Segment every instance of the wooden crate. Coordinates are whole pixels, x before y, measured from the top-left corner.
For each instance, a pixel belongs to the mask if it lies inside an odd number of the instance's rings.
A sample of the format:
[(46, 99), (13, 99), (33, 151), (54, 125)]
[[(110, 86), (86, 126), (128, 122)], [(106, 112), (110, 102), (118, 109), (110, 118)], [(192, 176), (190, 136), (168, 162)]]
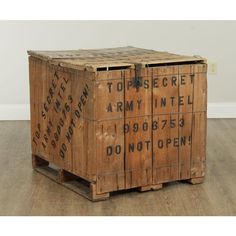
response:
[(162, 52), (131, 47), (122, 47), (109, 49), (64, 51), (29, 51), (30, 94), (31, 114), (32, 158), (35, 169), (71, 189), (92, 200), (100, 200), (108, 198), (110, 192), (133, 188), (137, 188), (143, 191), (161, 188), (163, 183), (179, 180), (186, 180), (194, 184), (202, 182), (205, 174), (206, 146), (207, 73), (207, 65), (205, 60), (198, 56), (183, 56)]

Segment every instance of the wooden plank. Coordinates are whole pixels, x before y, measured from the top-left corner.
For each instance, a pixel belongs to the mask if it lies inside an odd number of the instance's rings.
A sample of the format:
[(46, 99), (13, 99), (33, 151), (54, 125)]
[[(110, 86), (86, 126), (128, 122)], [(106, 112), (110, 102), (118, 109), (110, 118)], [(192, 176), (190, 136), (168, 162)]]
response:
[(178, 149), (179, 149), (179, 179), (189, 179), (190, 177), (191, 152), (192, 136), (192, 114), (191, 112), (189, 113), (180, 113), (179, 116), (178, 129), (179, 127), (179, 137), (180, 141)]
[(179, 86), (178, 77), (178, 66), (161, 66), (159, 67), (153, 68), (153, 76), (152, 80), (153, 86), (153, 115), (159, 114), (163, 114), (178, 113), (179, 108), (178, 103), (179, 105), (179, 95), (178, 90)]
[(199, 112), (193, 114), (192, 129), (192, 141), (191, 162), (191, 178), (196, 178), (205, 176), (205, 170), (206, 150), (206, 121), (207, 117), (206, 116), (206, 112)]
[(37, 155), (42, 157), (49, 161), (50, 158), (47, 152), (45, 143), (44, 142), (44, 137), (45, 127), (44, 122), (45, 124), (44, 118), (44, 114), (43, 112), (45, 111), (44, 98), (45, 89), (43, 84), (46, 79), (46, 63), (40, 60), (36, 60), (36, 69), (35, 86), (35, 91), (37, 90), (36, 100), (35, 101), (37, 108), (36, 112), (37, 120), (36, 129), (36, 133), (35, 135), (38, 140), (37, 153), (36, 152)]
[(47, 85), (48, 81), (47, 80), (47, 66), (45, 62), (43, 60), (40, 64), (41, 70), (40, 77), (37, 79), (39, 79), (40, 87), (40, 95), (39, 93), (40, 99), (40, 104), (41, 110), (39, 116), (40, 114), (40, 122), (41, 136), (40, 143), (41, 141), (40, 150), (40, 155), (47, 158), (50, 161), (49, 151), (47, 147), (48, 147), (45, 141), (45, 132), (46, 130), (47, 116), (44, 120), (42, 113), (42, 111), (46, 109), (47, 106), (45, 101), (47, 97), (46, 94), (47, 94), (47, 90), (46, 92), (48, 86)]
[(123, 119), (116, 119), (118, 120), (106, 121), (96, 121), (96, 139), (97, 173), (97, 194), (113, 191), (115, 191), (120, 189), (124, 189), (124, 151), (125, 147), (124, 144)]
[[(125, 181), (126, 185), (126, 188), (132, 188), (140, 186), (144, 186), (152, 184), (152, 134), (151, 125), (152, 103), (152, 98), (151, 75), (148, 74), (148, 69), (137, 66), (140, 68), (131, 69), (125, 73), (125, 101), (126, 105), (125, 114), (125, 167), (126, 177)], [(135, 79), (141, 81), (136, 82)]]
[(186, 179), (190, 178), (190, 168), (191, 150), (192, 120), (193, 102), (194, 104), (193, 89), (194, 79), (196, 75), (194, 73), (194, 65), (179, 65), (179, 97), (181, 102), (179, 104), (179, 122), (178, 126), (179, 130), (179, 137), (182, 142), (182, 145), (179, 145), (179, 179)]
[(96, 154), (97, 160), (97, 194), (116, 190), (124, 188), (124, 134), (123, 130), (124, 118), (124, 72), (120, 70), (115, 71), (101, 71), (97, 72), (95, 87), (95, 114), (94, 118), (95, 122)]
[(42, 142), (44, 143), (43, 145), (45, 150), (46, 150), (47, 159), (51, 162), (52, 162), (54, 157), (53, 152), (53, 148), (51, 144), (52, 132), (51, 133), (52, 123), (52, 114), (53, 108), (52, 110), (53, 102), (53, 98), (49, 91), (50, 90), (51, 92), (51, 80), (53, 77), (53, 71), (51, 67), (48, 63), (45, 63), (46, 71), (46, 75), (42, 80), (40, 83), (43, 88), (43, 106), (44, 110), (40, 110), (41, 114), (40, 113), (41, 119), (41, 123), (43, 132), (42, 134), (43, 138)]
[(73, 172), (78, 175), (86, 179), (91, 180), (96, 173), (96, 168), (94, 167), (96, 164), (96, 157), (94, 147), (95, 144), (94, 139), (95, 133), (93, 127), (94, 126), (93, 122), (88, 119), (88, 117), (93, 118), (94, 113), (93, 109), (93, 105), (94, 99), (93, 100), (94, 85), (92, 81), (88, 80), (87, 76), (90, 75), (84, 75), (88, 72), (80, 71), (75, 71), (74, 74), (71, 87), (71, 94), (73, 102), (72, 101), (71, 119), (74, 122), (69, 127), (67, 131), (66, 136), (67, 141), (71, 143), (72, 147)]
[(179, 163), (178, 156), (178, 148), (181, 142), (181, 140), (178, 135), (178, 122), (179, 118), (178, 114), (168, 114), (166, 115), (154, 115), (153, 118), (153, 184), (168, 182), (178, 180), (179, 176), (178, 163)]
[[(205, 172), (206, 148), (206, 129), (207, 129), (206, 125), (207, 119), (206, 115), (207, 105), (207, 64), (196, 64), (194, 67), (194, 72), (195, 76), (194, 81), (194, 92), (193, 90), (194, 98), (193, 110), (192, 127), (192, 139), (191, 162), (191, 179), (198, 178), (205, 176)], [(193, 180), (192, 183), (197, 182)]]
[(125, 160), (126, 184), (126, 188), (132, 188), (140, 186), (144, 186), (152, 184), (152, 139), (151, 120), (151, 116), (144, 116), (146, 117), (134, 118), (126, 118), (125, 121)]
[[(87, 176), (87, 151), (85, 145), (86, 138), (88, 138), (87, 133), (88, 135), (87, 126), (88, 128), (86, 121), (83, 116), (82, 103), (81, 105), (80, 97), (83, 93), (83, 90), (86, 89), (86, 82), (83, 77), (85, 72), (81, 71), (76, 71), (73, 78), (71, 88), (71, 92), (73, 101), (72, 105), (72, 109), (71, 111), (74, 122), (74, 126), (70, 128), (72, 128), (71, 133), (68, 129), (67, 137), (66, 135), (68, 141), (71, 142), (72, 148), (72, 157), (73, 163), (72, 168), (74, 173), (84, 178)], [(80, 105), (78, 107), (78, 105), (80, 101)]]
[(207, 109), (207, 73), (206, 75), (207, 65), (205, 64), (197, 64), (194, 69), (195, 71), (194, 85), (194, 89), (193, 93), (194, 95), (194, 99), (193, 112), (198, 112), (206, 111)]
[[(148, 73), (149, 70), (145, 68), (141, 68), (139, 72), (136, 73), (134, 69), (126, 70), (125, 73), (125, 95), (124, 93), (125, 99), (125, 111), (124, 109), (125, 114), (125, 118), (137, 117), (142, 116), (151, 115), (152, 113), (152, 88), (151, 81), (152, 83), (151, 77)], [(139, 86), (135, 87), (135, 80), (138, 76), (140, 79)]]
[(126, 118), (125, 121), (125, 168), (126, 176), (125, 181), (126, 185), (126, 189), (142, 186), (152, 185), (152, 137), (151, 120), (151, 116), (143, 116), (145, 117)]
[(36, 154), (37, 152), (37, 148), (38, 144), (37, 139), (35, 136), (37, 124), (37, 107), (36, 102), (37, 94), (37, 90), (35, 90), (35, 86), (36, 80), (35, 82), (36, 72), (36, 62), (34, 58), (30, 56), (29, 59), (29, 69), (30, 95), (30, 111), (31, 129), (31, 148), (32, 154)]
[(54, 81), (55, 85), (52, 105), (49, 107), (52, 111), (51, 116), (51, 136), (52, 154), (54, 163), (59, 166), (67, 170), (72, 170), (71, 149), (71, 145), (66, 138), (66, 134), (71, 124), (71, 107), (72, 103), (71, 90), (71, 86), (72, 74), (65, 69), (57, 67), (53, 67), (53, 71), (51, 81)]
[(194, 103), (193, 96), (193, 91), (194, 77), (195, 77), (193, 65), (179, 65), (179, 71), (178, 75), (179, 79), (178, 78), (179, 86), (179, 102), (178, 107), (179, 105), (179, 113), (188, 112), (192, 112), (193, 110), (193, 101)]
[(121, 69), (117, 71), (105, 72), (98, 72), (97, 75), (97, 80), (100, 80), (95, 82), (96, 90), (95, 105), (96, 111), (94, 119), (97, 120), (102, 120), (107, 119), (105, 120), (124, 118), (124, 81)]
[(52, 101), (50, 96), (49, 95), (49, 91), (51, 79), (50, 74), (48, 63), (42, 61), (42, 73), (39, 82), (42, 89), (41, 94), (41, 107), (40, 116), (41, 136), (41, 143), (43, 148), (42, 149), (44, 152), (43, 157), (47, 157), (48, 161), (52, 161), (53, 160), (53, 156), (51, 154), (51, 146), (49, 140), (49, 136), (47, 133), (47, 129), (49, 122), (51, 118), (50, 114), (51, 110), (50, 108), (52, 104)]
[(179, 110), (179, 87), (178, 66), (161, 66), (159, 67), (153, 68), (153, 119), (152, 123), (153, 131), (153, 184), (155, 184), (177, 180), (179, 178), (178, 157), (179, 136), (178, 130), (179, 118), (178, 114)]
[(150, 65), (155, 64), (161, 64), (181, 62), (187, 62), (185, 61), (193, 62), (197, 62), (204, 61), (204, 59), (198, 56), (191, 56), (179, 55), (166, 52), (158, 52), (153, 50), (149, 50), (140, 48), (130, 47), (117, 47), (119, 48), (105, 49), (80, 50), (58, 51), (30, 51), (27, 53), (34, 56), (46, 60), (52, 60), (57, 63), (61, 65), (65, 64), (67, 68), (71, 66), (76, 66), (87, 68), (91, 67), (95, 69), (98, 68), (114, 65), (121, 66), (128, 66), (133, 65), (138, 63)]

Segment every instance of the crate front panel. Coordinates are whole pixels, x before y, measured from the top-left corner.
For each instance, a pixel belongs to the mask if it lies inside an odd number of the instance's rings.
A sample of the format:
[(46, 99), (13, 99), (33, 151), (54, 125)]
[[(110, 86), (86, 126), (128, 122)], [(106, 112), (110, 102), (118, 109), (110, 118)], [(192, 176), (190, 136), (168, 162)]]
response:
[[(206, 120), (203, 119), (206, 109), (206, 64), (188, 64), (186, 65), (164, 66), (142, 69), (141, 73), (143, 80), (142, 86), (138, 89), (131, 85), (135, 74), (135, 70), (127, 70), (119, 72), (103, 72), (98, 78), (97, 96), (99, 94), (105, 102), (99, 101), (96, 106), (98, 116), (95, 118), (98, 120), (107, 120), (116, 123), (115, 119), (120, 119), (120, 123), (124, 125), (123, 130), (120, 134), (123, 139), (121, 156), (124, 161), (124, 165), (123, 170), (121, 165), (119, 171), (113, 171), (111, 165), (106, 166), (114, 175), (107, 177), (99, 177), (104, 180), (98, 180), (100, 189), (102, 185), (106, 186), (111, 185), (105, 190), (118, 189), (122, 186), (127, 189), (130, 188), (173, 181), (181, 179), (188, 179), (194, 177), (201, 177), (205, 169), (205, 152), (203, 151), (205, 144), (204, 130), (206, 126)], [(116, 108), (117, 101), (128, 106), (123, 105), (118, 116)], [(113, 104), (110, 106), (115, 108), (112, 112), (102, 108), (109, 107), (105, 104)], [(135, 102), (131, 106), (129, 101), (139, 101), (143, 101), (135, 107)], [(201, 148), (197, 142), (197, 138), (202, 137)], [(114, 151), (116, 147), (114, 145), (112, 149)], [(195, 128), (201, 126), (203, 129)], [(119, 177), (115, 174), (119, 172)], [(109, 111), (111, 116), (107, 115)]]

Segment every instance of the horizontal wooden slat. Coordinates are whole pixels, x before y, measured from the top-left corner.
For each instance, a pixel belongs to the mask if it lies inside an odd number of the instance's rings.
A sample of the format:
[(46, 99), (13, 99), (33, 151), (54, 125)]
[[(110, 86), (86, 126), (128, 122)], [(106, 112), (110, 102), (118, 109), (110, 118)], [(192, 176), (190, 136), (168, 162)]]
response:
[(204, 59), (198, 56), (191, 56), (179, 55), (171, 53), (165, 52), (161, 52), (133, 47), (119, 47), (117, 48), (97, 49), (83, 50), (55, 51), (28, 51), (28, 54), (40, 58), (44, 60), (50, 60), (61, 65), (65, 64), (65, 66), (74, 66), (83, 67), (89, 69), (95, 69), (99, 68), (110, 69), (107, 67), (130, 67), (138, 63), (148, 66), (152, 66), (156, 64), (176, 63), (185, 62), (204, 62)]

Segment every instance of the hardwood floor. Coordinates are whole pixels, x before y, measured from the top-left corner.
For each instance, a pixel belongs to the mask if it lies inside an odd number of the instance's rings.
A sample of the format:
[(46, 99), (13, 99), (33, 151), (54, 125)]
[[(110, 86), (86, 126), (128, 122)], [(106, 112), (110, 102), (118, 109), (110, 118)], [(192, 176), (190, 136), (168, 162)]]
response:
[(162, 190), (142, 193), (135, 191), (130, 191), (113, 195), (109, 200), (100, 202), (93, 203), (32, 170), (31, 163), (30, 138), (30, 125), (29, 121), (0, 121), (0, 215), (236, 215), (236, 119), (208, 119), (208, 126), (207, 153), (207, 168), (206, 179), (204, 183), (199, 185), (193, 185), (178, 182), (166, 184)]

